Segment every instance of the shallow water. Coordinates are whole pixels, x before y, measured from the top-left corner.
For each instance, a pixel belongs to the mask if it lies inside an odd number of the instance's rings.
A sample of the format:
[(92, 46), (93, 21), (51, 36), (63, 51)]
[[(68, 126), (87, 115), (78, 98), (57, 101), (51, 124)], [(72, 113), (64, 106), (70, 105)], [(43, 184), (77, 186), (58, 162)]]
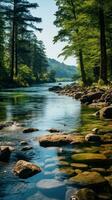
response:
[[(36, 138), (41, 135), (49, 133), (46, 130), (50, 128), (56, 128), (65, 132), (71, 132), (79, 127), (81, 122), (81, 116), (80, 118), (81, 109), (80, 102), (73, 99), (69, 97), (64, 96), (60, 96), (54, 93), (48, 91), (48, 89), (52, 84), (45, 84), (27, 88), (12, 89), (0, 92), (0, 122), (7, 121), (13, 121), (17, 122), (13, 125), (0, 131), (0, 140), (2, 143), (7, 142), (17, 148), (12, 154), (9, 163), (0, 163), (0, 199), (5, 200), (24, 200), (62, 200), (69, 199), (69, 194), (72, 189), (72, 187), (68, 185), (68, 181), (67, 181), (70, 176), (69, 172), (63, 172), (62, 169), (67, 169), (71, 170), (70, 164), (70, 160), (72, 149), (68, 147), (56, 148), (46, 148), (40, 147)], [(32, 162), (38, 165), (42, 168), (42, 172), (32, 177), (25, 180), (19, 178), (14, 176), (12, 170), (15, 163), (20, 159), (24, 159)], [(28, 151), (21, 151), (22, 146), (20, 144), (21, 140), (25, 140), (34, 148)], [(24, 128), (29, 127), (37, 128), (40, 130), (38, 132), (23, 134), (22, 131)], [(18, 122), (19, 126), (16, 124)]]

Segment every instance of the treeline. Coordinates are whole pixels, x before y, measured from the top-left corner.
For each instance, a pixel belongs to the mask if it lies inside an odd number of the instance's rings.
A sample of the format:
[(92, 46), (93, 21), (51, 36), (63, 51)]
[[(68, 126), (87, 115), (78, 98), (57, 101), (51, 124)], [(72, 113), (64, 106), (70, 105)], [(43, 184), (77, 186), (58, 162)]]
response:
[(32, 9), (36, 9), (39, 5), (36, 3), (31, 3), (27, 0), (0, 0), (0, 84), (7, 87), (8, 86), (13, 85), (17, 86), (21, 85), (25, 86), (33, 83), (47, 79), (47, 70), (48, 62), (45, 53), (45, 48), (43, 42), (38, 40), (35, 34), (36, 32), (41, 31), (43, 30), (37, 26), (41, 22), (41, 18), (33, 16), (32, 13)]
[(90, 84), (94, 82), (98, 82), (102, 84), (109, 83), (112, 79), (112, 0), (55, 0), (58, 9), (56, 13), (56, 19), (54, 23), (59, 29), (58, 35), (54, 37), (54, 42), (63, 41), (67, 42), (67, 45), (63, 49), (61, 55), (65, 55), (65, 58), (74, 55), (77, 59), (80, 69), (82, 81), (85, 85)]

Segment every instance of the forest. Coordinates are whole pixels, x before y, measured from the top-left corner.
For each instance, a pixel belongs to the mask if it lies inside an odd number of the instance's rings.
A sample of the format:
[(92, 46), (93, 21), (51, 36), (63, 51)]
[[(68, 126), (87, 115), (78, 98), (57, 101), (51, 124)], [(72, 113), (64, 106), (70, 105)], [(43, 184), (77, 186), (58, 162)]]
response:
[(66, 58), (72, 55), (76, 57), (80, 71), (81, 75), (82, 83), (85, 85), (89, 85), (93, 83), (106, 84), (111, 81), (112, 77), (112, 4), (110, 0), (75, 0), (77, 1), (71, 0), (56, 0), (56, 4), (58, 8), (56, 14), (56, 19), (54, 23), (59, 29), (58, 34), (54, 38), (54, 42), (63, 41), (67, 43), (60, 54), (65, 56)]
[(37, 31), (41, 32), (42, 30), (39, 24), (41, 23), (42, 19), (38, 17), (33, 16), (32, 12), (30, 12), (34, 10), (40, 6), (36, 3), (30, 3), (30, 1), (18, 0), (1, 0), (0, 3), (0, 85), (2, 86), (6, 86), (7, 88), (7, 83), (9, 83), (10, 87), (13, 86), (26, 86), (39, 81), (47, 80), (47, 69), (48, 63), (45, 51), (45, 47), (42, 41), (39, 41), (36, 35)]
[[(112, 200), (112, 0), (0, 0), (0, 200), (85, 200)], [(40, 38), (38, 34), (43, 34)]]

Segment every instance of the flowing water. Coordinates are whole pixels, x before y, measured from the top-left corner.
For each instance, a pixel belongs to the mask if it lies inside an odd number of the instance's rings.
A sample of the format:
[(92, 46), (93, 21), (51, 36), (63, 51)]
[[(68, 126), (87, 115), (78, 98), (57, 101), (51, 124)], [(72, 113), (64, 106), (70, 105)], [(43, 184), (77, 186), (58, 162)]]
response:
[[(0, 91), (0, 122), (12, 121), (15, 122), (12, 126), (7, 127), (0, 131), (0, 142), (4, 144), (5, 143), (14, 146), (16, 149), (11, 155), (10, 161), (7, 163), (0, 163), (0, 199), (4, 200), (63, 200), (68, 199), (69, 193), (71, 191), (72, 187), (68, 185), (68, 180), (70, 173), (63, 173), (62, 170), (63, 169), (70, 171), (71, 170), (69, 161), (71, 156), (72, 149), (68, 147), (64, 147), (58, 148), (59, 147), (46, 148), (40, 147), (37, 138), (38, 136), (48, 134), (47, 129), (51, 128), (55, 128), (61, 130), (65, 132), (71, 132), (79, 127), (81, 122), (80, 116), (81, 110), (80, 102), (73, 99), (69, 97), (58, 95), (54, 93), (48, 91), (48, 88), (52, 86), (52, 84), (43, 84), (36, 86), (32, 87), (15, 89), (11, 89), (4, 91)], [(17, 177), (13, 174), (12, 170), (14, 165), (19, 159), (24, 159), (34, 163), (38, 165), (42, 168), (42, 172), (30, 178), (24, 180)], [(24, 147), (19, 143), (23, 140), (27, 141), (31, 147), (34, 147), (30, 150), (24, 151), (20, 150)], [(23, 134), (23, 129), (28, 127), (38, 128), (40, 130), (38, 132)]]

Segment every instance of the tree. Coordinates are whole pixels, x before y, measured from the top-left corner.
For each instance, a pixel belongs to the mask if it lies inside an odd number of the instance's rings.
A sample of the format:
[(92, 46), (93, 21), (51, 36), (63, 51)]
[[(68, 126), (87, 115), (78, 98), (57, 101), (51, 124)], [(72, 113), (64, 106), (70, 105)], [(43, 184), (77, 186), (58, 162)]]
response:
[[(77, 54), (79, 61), (81, 73), (82, 80), (85, 86), (86, 82), (86, 76), (84, 64), (83, 57), (83, 49), (81, 45), (80, 34), (79, 26), (77, 26), (77, 22), (78, 10), (78, 3), (77, 1), (69, 0), (56, 0), (56, 5), (58, 6), (58, 10), (56, 13), (56, 18), (55, 22), (54, 22), (57, 27), (61, 28), (59, 31), (57, 36), (53, 38), (56, 43), (58, 40), (65, 41), (69, 40), (69, 45), (65, 46), (64, 50), (63, 48), (63, 53), (59, 55), (65, 55), (65, 58), (74, 54)], [(78, 43), (79, 44), (75, 46), (74, 43), (74, 34)]]

